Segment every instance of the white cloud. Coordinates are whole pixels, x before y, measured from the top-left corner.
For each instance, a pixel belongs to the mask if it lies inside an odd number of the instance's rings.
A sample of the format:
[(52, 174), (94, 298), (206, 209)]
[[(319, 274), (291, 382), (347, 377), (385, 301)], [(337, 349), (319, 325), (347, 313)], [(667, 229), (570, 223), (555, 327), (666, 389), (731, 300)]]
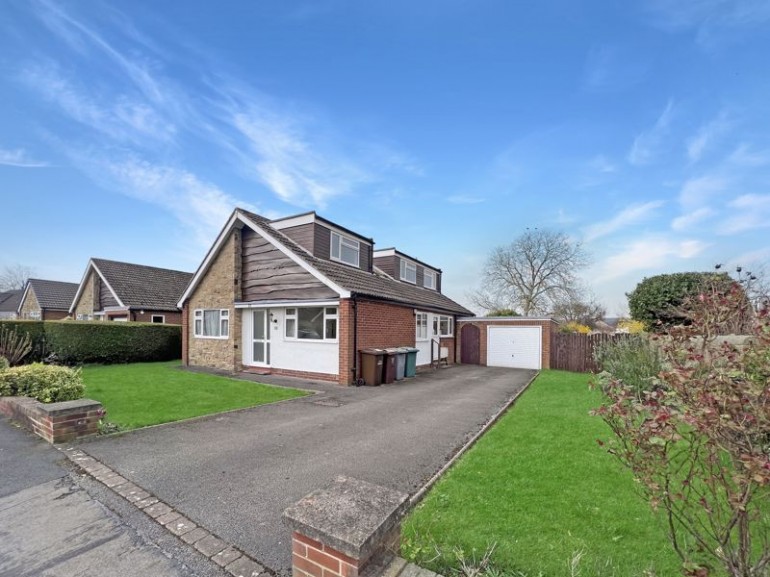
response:
[(701, 126), (697, 133), (687, 141), (687, 155), (691, 162), (698, 162), (701, 158), (703, 154), (709, 147), (713, 146), (715, 141), (729, 129), (731, 124), (725, 111), (722, 111), (716, 118)]
[(603, 174), (613, 173), (618, 169), (613, 163), (609, 161), (605, 155), (599, 154), (591, 159), (588, 164), (589, 168)]
[(69, 118), (102, 134), (123, 142), (130, 142), (134, 144), (146, 144), (148, 140), (167, 142), (174, 139), (176, 128), (145, 102), (124, 94), (101, 94), (86, 86), (79, 87), (63, 76), (54, 64), (30, 66), (22, 72), (21, 78), (24, 83), (43, 97), (59, 107)]
[(716, 231), (723, 235), (731, 235), (740, 233), (751, 230), (770, 227), (770, 195), (747, 194), (738, 197), (728, 203), (728, 207), (736, 210), (737, 212), (722, 222)]
[(684, 240), (678, 240), (657, 236), (653, 236), (635, 241), (619, 252), (607, 258), (600, 264), (596, 282), (602, 282), (621, 277), (635, 271), (651, 269), (659, 269), (670, 263), (671, 259), (687, 260), (695, 257), (705, 250), (708, 245), (701, 241), (692, 239)]
[(631, 148), (627, 156), (628, 161), (632, 164), (637, 165), (648, 164), (653, 161), (668, 134), (674, 111), (674, 105), (672, 100), (670, 100), (651, 128), (638, 134), (635, 138)]
[(597, 223), (586, 228), (584, 240), (589, 242), (610, 234), (631, 225), (639, 222), (648, 217), (652, 212), (661, 207), (665, 203), (662, 201), (652, 201), (644, 204), (637, 204), (629, 206), (621, 211), (609, 220)]
[(155, 165), (134, 157), (120, 159), (106, 158), (95, 155), (84, 157), (74, 157), (77, 162), (99, 180), (119, 190), (125, 195), (156, 205), (170, 212), (193, 233), (195, 239), (200, 246), (204, 247), (209, 245), (236, 206), (254, 210), (253, 206), (226, 193), (214, 184), (202, 181), (195, 175), (185, 170), (169, 166)]
[(447, 197), (447, 201), (452, 204), (465, 205), (484, 203), (485, 199), (481, 197), (470, 195), (454, 195)]
[(50, 165), (46, 162), (40, 161), (30, 158), (26, 151), (23, 149), (0, 149), (0, 165), (11, 166), (25, 168), (32, 168), (47, 167)]
[(712, 198), (725, 190), (728, 185), (728, 181), (721, 176), (709, 175), (699, 177), (689, 178), (683, 185), (679, 194), (679, 201), (681, 205), (687, 209), (703, 206)]
[(728, 158), (728, 161), (739, 166), (750, 167), (756, 167), (770, 165), (770, 149), (760, 150), (753, 150), (750, 145), (744, 143), (734, 150)]
[(676, 231), (684, 231), (689, 229), (698, 223), (704, 221), (717, 213), (712, 209), (705, 206), (686, 213), (674, 219), (671, 224), (671, 228)]
[(730, 28), (750, 26), (758, 26), (770, 19), (770, 5), (764, 0), (650, 0), (648, 7), (656, 17), (657, 23), (663, 27), (669, 29), (698, 28), (702, 30), (725, 27)]

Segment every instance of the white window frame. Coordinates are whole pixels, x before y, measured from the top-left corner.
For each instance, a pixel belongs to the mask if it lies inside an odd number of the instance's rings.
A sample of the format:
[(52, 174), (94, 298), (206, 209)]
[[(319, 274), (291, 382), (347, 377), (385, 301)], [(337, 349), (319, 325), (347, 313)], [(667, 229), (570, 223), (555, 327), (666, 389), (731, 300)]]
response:
[[(229, 309), (195, 309), (193, 319), (193, 334), (195, 338), (224, 340), (229, 338), (229, 327), (230, 313)], [(205, 325), (204, 320), (205, 312), (212, 312), (213, 310), (219, 314), (217, 323), (218, 331), (218, 335), (205, 335), (203, 332)]]
[[(437, 286), (437, 273), (428, 269), (424, 269), (424, 277), (423, 286), (429, 289), (436, 290)], [(431, 283), (428, 283), (428, 279), (430, 279)]]
[[(360, 267), (360, 242), (354, 239), (333, 231), (331, 231), (330, 254), (330, 259), (334, 261), (340, 262), (351, 266)], [(355, 251), (355, 262), (351, 262), (343, 259), (343, 246), (347, 248)]]
[[(400, 279), (405, 282), (413, 284), (417, 284), (417, 265), (410, 261), (404, 259), (400, 259)], [(406, 274), (413, 271), (414, 276), (413, 280), (407, 277), (409, 276)]]
[[(156, 324), (165, 324), (165, 315), (161, 315), (153, 314), (151, 317), (150, 322)], [(156, 317), (160, 319), (160, 321), (155, 321)]]
[(428, 313), (418, 312), (415, 316), (416, 329), (415, 333), (416, 335), (415, 340), (424, 341), (429, 339), (428, 334)]
[(26, 314), (26, 318), (30, 320), (40, 320), (42, 317), (41, 311), (37, 310), (39, 311), (31, 311), (24, 314)]
[[(433, 320), (432, 326), (433, 330), (433, 336), (444, 337), (453, 337), (453, 330), (454, 326), (453, 317), (445, 315), (434, 315)], [(445, 332), (442, 329), (442, 323), (445, 322), (448, 330), (449, 331)]]
[[(301, 307), (289, 307), (284, 310), (284, 339), (288, 341), (305, 342), (338, 342), (339, 336), (339, 310), (337, 306), (305, 306)], [(311, 308), (323, 308), (323, 334), (322, 338), (299, 338), (297, 335), (299, 309), (308, 309)], [(332, 320), (335, 321), (335, 337), (331, 338), (327, 337), (327, 322)], [(293, 321), (293, 330), (289, 331), (290, 321)]]

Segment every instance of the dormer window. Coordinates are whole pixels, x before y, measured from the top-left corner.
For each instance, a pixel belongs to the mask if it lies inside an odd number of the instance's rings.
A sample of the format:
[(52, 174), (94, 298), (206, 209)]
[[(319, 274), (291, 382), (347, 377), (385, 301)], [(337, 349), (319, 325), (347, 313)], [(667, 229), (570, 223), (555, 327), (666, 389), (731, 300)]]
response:
[(436, 273), (432, 271), (426, 269), (424, 272), (424, 287), (426, 288), (436, 290)]
[(400, 279), (404, 281), (409, 283), (416, 284), (417, 280), (417, 268), (416, 264), (405, 260), (401, 259), (400, 264)]
[(353, 239), (342, 235), (336, 232), (331, 232), (331, 240), (330, 259), (357, 267), (359, 267), (360, 243)]

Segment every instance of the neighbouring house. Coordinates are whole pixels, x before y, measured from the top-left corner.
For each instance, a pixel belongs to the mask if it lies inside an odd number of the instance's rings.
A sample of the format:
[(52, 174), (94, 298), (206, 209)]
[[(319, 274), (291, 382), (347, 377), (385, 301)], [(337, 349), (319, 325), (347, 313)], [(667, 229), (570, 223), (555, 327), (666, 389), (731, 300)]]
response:
[(212, 246), (177, 305), (183, 309), (183, 364), (231, 371), (252, 370), (335, 381), (346, 386), (360, 378), (360, 349), (411, 346), (417, 348), (417, 365), (429, 365), (445, 351), (449, 364), (455, 361), (455, 326), (457, 319), (473, 313), (440, 292), (442, 271), (392, 249), (374, 252), (374, 241), (310, 212), (273, 221), (239, 208), (235, 210)]
[(91, 258), (69, 308), (70, 315), (76, 320), (132, 321), (154, 323), (182, 324), (182, 315), (177, 303), (193, 275), (186, 272), (96, 258)]
[(60, 320), (66, 318), (69, 314), (69, 310), (79, 285), (75, 283), (38, 279), (28, 279), (18, 309), (18, 318), (32, 320)]
[(18, 308), (24, 291), (20, 289), (19, 290), (15, 290), (0, 292), (0, 319), (11, 320), (16, 319), (18, 315)]

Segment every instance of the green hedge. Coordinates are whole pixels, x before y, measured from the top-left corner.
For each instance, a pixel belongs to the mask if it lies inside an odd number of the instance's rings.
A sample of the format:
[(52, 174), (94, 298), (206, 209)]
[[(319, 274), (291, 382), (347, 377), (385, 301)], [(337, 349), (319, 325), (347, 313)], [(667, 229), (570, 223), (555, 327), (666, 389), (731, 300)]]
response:
[(13, 367), (0, 371), (0, 396), (24, 396), (34, 398), (43, 403), (49, 403), (79, 399), (84, 395), (84, 387), (79, 369), (74, 369), (67, 367), (48, 365), (34, 363), (29, 365)]
[(88, 321), (0, 321), (0, 324), (21, 332), (29, 332), (33, 342), (33, 351), (24, 361), (29, 362), (39, 361), (52, 354), (56, 356), (58, 362), (69, 365), (91, 363), (123, 363), (173, 360), (181, 357), (181, 326), (177, 325)]

